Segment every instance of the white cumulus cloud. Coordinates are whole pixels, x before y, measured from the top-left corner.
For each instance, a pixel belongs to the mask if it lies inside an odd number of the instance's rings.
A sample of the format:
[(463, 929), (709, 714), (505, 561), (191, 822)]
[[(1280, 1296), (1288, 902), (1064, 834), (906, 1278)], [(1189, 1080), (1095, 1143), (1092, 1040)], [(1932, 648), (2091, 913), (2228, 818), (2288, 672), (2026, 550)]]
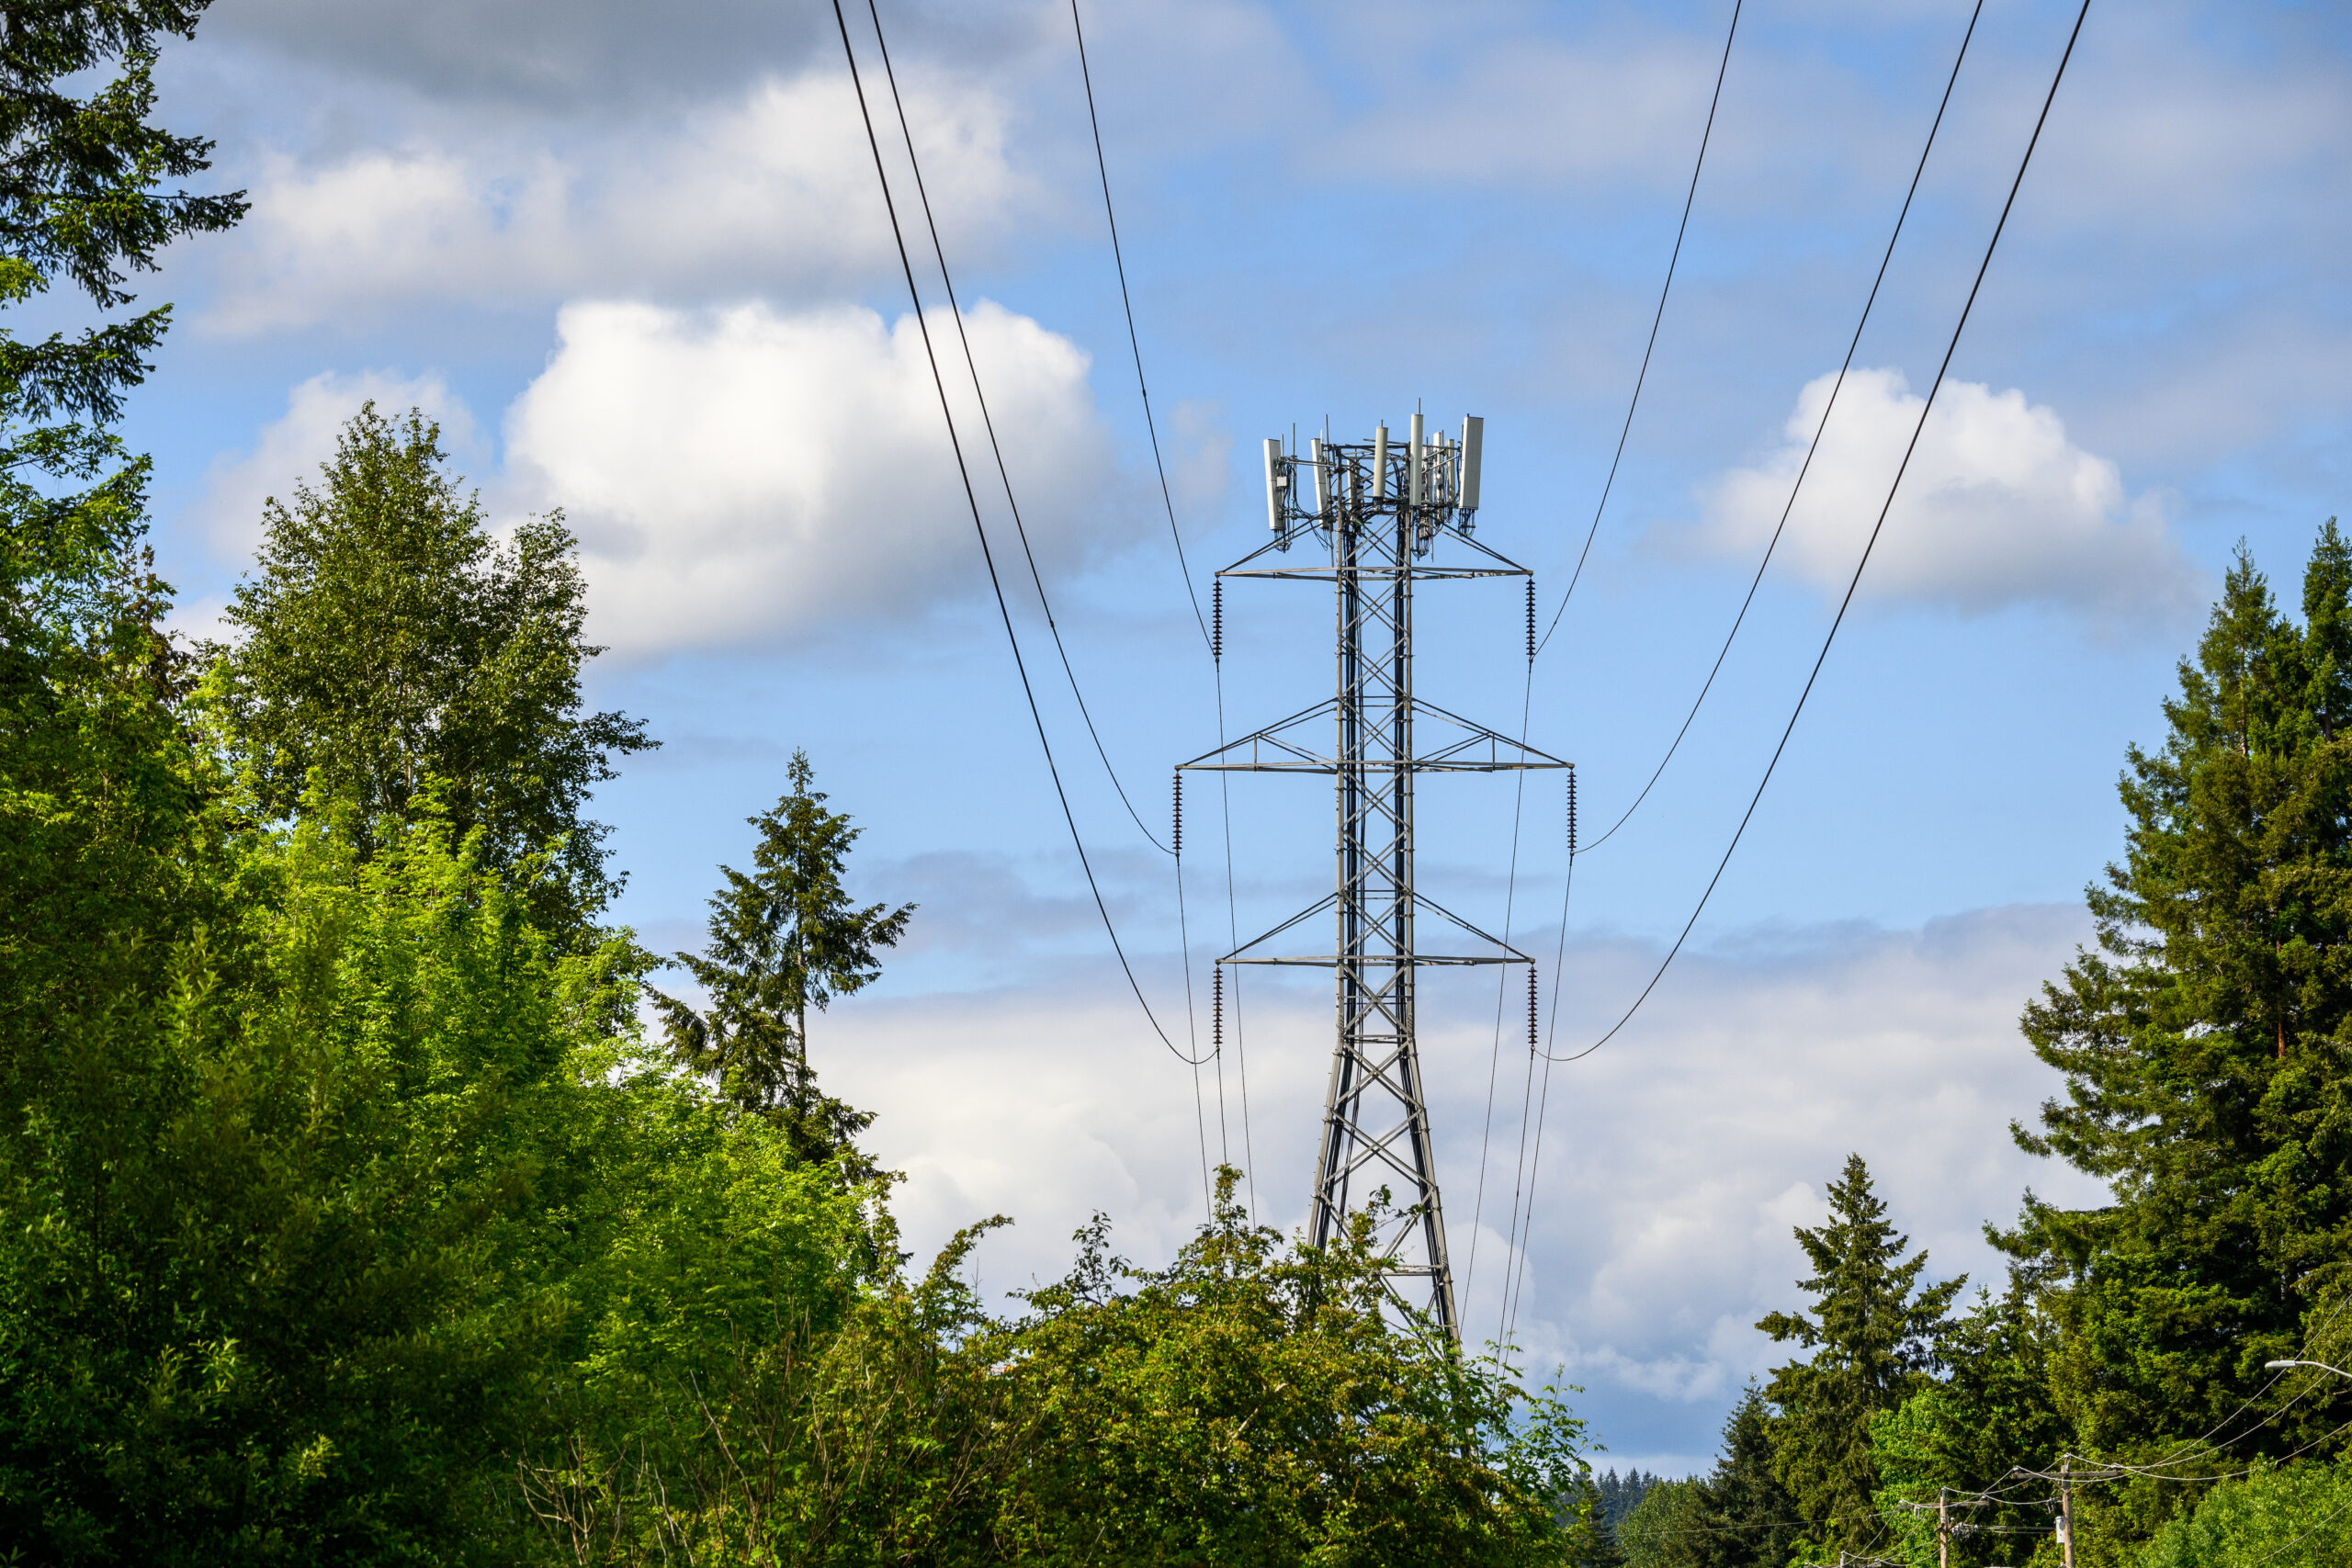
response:
[[(847, 306), (789, 313), (763, 304), (695, 312), (630, 303), (578, 303), (563, 310), (549, 365), (507, 412), (509, 493), (533, 507), (563, 506), (581, 538), (596, 637), (624, 654), (788, 641), (863, 616), (911, 615), (980, 588), (984, 572), (917, 323)], [(965, 317), (1032, 546), (1046, 572), (1072, 568), (1124, 531), (1099, 504), (1113, 466), (1088, 382), (1088, 355), (1034, 321), (983, 301)], [(930, 320), (1007, 590), (1020, 592), (1023, 575), (967, 379), (959, 376), (954, 320), (941, 311)]]
[[(315, 161), (272, 153), (253, 180), (253, 213), (235, 240), (238, 259), (203, 324), (229, 334), (277, 331), (419, 302), (513, 303), (603, 293), (707, 298), (754, 289), (765, 295), (814, 295), (858, 279), (895, 260), (861, 119), (845, 73), (818, 72), (761, 80), (730, 98), (655, 124), (637, 120), (559, 136), (534, 123), (503, 132), (470, 122), (424, 124), (405, 140)], [(1024, 211), (1029, 188), (1006, 158), (1007, 104), (985, 88), (917, 67), (904, 74), (907, 112), (944, 236), (968, 254)]]
[[(2021, 602), (2052, 604), (2086, 615), (2101, 625), (2172, 624), (2202, 601), (2202, 581), (2171, 535), (2159, 497), (2128, 494), (2118, 465), (2072, 443), (2057, 412), (2015, 389), (1996, 392), (1984, 383), (1946, 382), (1930, 414), (1863, 580), (1863, 593), (1982, 614)], [(1829, 592), (1843, 592), (1883, 506), (1924, 402), (1896, 369), (1849, 371), (1790, 519), (1778, 558), (1800, 577)], [(1735, 469), (1709, 488), (1700, 541), (1712, 550), (1744, 557), (1761, 550), (1780, 519), (1837, 378), (1826, 374), (1804, 385), (1777, 447), (1756, 466)]]
[(208, 543), (224, 560), (247, 560), (261, 537), (262, 506), (267, 498), (289, 499), (298, 481), (316, 485), (320, 465), (334, 457), (339, 430), (371, 399), (388, 419), (416, 409), (441, 426), (443, 446), (460, 473), (479, 473), (486, 454), (481, 432), (469, 408), (437, 374), (409, 377), (380, 369), (352, 373), (321, 373), (290, 389), (285, 413), (262, 428), (251, 450), (222, 455), (210, 465), (195, 514)]

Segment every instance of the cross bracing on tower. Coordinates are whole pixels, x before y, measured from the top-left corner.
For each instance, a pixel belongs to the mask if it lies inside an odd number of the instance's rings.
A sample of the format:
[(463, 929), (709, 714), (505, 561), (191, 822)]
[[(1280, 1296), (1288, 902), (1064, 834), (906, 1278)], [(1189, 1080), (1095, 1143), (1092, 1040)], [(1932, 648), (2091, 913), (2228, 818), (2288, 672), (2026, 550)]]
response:
[[(1572, 764), (1419, 698), (1413, 690), (1412, 606), (1416, 581), (1532, 576), (1475, 538), (1484, 422), (1465, 418), (1459, 437), (1428, 434), (1418, 412), (1401, 444), (1382, 424), (1362, 444), (1315, 439), (1304, 456), (1272, 437), (1264, 445), (1271, 541), (1217, 576), (1331, 581), (1335, 604), (1336, 693), (1331, 698), (1181, 765), (1180, 770), (1330, 774), (1335, 789), (1335, 892), (1219, 960), (1223, 964), (1330, 967), (1335, 973), (1335, 1045), (1311, 1190), (1309, 1239), (1324, 1246), (1385, 1192), (1379, 1241), (1390, 1293), (1458, 1340), (1460, 1336), (1417, 1031), (1417, 970), (1435, 966), (1527, 964), (1532, 959), (1443, 908), (1415, 885), (1416, 774), (1566, 768)], [(1291, 952), (1324, 913), (1332, 916), (1330, 952)], [(1423, 950), (1419, 926), (1426, 915), (1450, 934), (1435, 951)]]

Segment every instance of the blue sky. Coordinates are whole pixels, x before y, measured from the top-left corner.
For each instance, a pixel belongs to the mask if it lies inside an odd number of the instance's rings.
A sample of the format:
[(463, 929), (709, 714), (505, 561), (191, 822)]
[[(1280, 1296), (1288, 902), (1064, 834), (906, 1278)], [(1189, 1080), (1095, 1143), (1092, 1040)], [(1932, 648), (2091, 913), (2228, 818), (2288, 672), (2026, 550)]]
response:
[[(1053, 1270), (1093, 1208), (1140, 1258), (1163, 1257), (1201, 1213), (1200, 1146), (1247, 1154), (1261, 1214), (1294, 1224), (1328, 1057), (1328, 998), (1253, 980), (1230, 1053), (1195, 1100), (1194, 1077), (1150, 1036), (1105, 948), (1052, 795), (977, 556), (827, 9), (222, 0), (163, 69), (168, 118), (220, 140), (220, 175), (254, 194), (237, 233), (181, 247), (149, 289), (181, 322), (128, 431), (158, 457), (158, 545), (193, 630), (208, 626), (249, 553), (262, 498), (287, 491), (368, 395), (438, 416), (495, 516), (563, 506), (583, 539), (600, 660), (594, 695), (648, 719), (665, 744), (598, 797), (630, 884), (622, 912), (654, 946), (694, 942), (716, 864), (744, 851), (794, 746), (866, 829), (856, 874), (867, 895), (923, 905), (882, 985), (836, 1010), (814, 1048), (829, 1083), (877, 1113), (919, 1246), (997, 1211), (1019, 1220), (982, 1249), (993, 1289)], [(1751, 1327), (1801, 1267), (1788, 1227), (1819, 1218), (1821, 1189), (1849, 1148), (1943, 1271), (1988, 1269), (1977, 1226), (2044, 1192), (2089, 1195), (2005, 1130), (2052, 1088), (2015, 1035), (2017, 1008), (2084, 936), (2080, 889), (2120, 843), (2115, 777), (2242, 537), (2290, 592), (2303, 549), (2345, 501), (2352, 17), (2292, 4), (2096, 6), (1925, 442), (1803, 725), (1691, 946), (1641, 1015), (1601, 1053), (1553, 1077), (1537, 1174), (1520, 1164), (1525, 1052), (1478, 985), (1438, 985), (1424, 1004), (1449, 1218), (1474, 1337), (1492, 1334), (1513, 1189), (1534, 1201), (1520, 1328), (1532, 1356), (1566, 1368), (1612, 1461), (1702, 1464), (1738, 1384), (1779, 1358)], [(1329, 419), (1336, 432), (1411, 412), (1488, 421), (1482, 538), (1535, 569), (1548, 615), (1590, 525), (1659, 289), (1729, 18), (1727, 6), (1102, 4), (1087, 12), (1104, 140), (1176, 515), (1204, 601), (1207, 572), (1263, 537), (1257, 442)], [(1537, 665), (1531, 738), (1579, 763), (1589, 826), (1639, 789), (1703, 678), (1769, 531), (1819, 378), (1836, 369), (1965, 26), (1968, 8), (1760, 0), (1745, 7), (1711, 149), (1622, 471), (1561, 631)], [(1159, 508), (1065, 8), (1048, 3), (883, 6), (969, 328), (1055, 612), (1119, 774), (1159, 831), (1171, 764), (1216, 740), (1216, 689)], [(1724, 676), (1655, 793), (1609, 846), (1579, 860), (1558, 1043), (1581, 1044), (1623, 1009), (1686, 916), (1736, 822), (1826, 626), (1933, 371), (2073, 20), (2073, 6), (1990, 0), (1838, 415)], [(1555, 780), (1431, 784), (1422, 801), (1423, 883), (1444, 903), (1549, 953), (1559, 939), (1562, 802)], [(1215, 800), (1195, 793), (1185, 863), (1195, 1016), (1228, 923), (1243, 936), (1325, 891), (1329, 803), (1295, 781), (1240, 781), (1229, 906)], [(1139, 973), (1163, 1015), (1186, 1015), (1170, 869), (1126, 818), (1092, 756), (1023, 581), (1014, 610), (1072, 801)], [(1316, 699), (1329, 677), (1329, 611), (1312, 588), (1238, 584), (1228, 594), (1226, 718), (1235, 733)], [(1508, 728), (1522, 694), (1521, 604), (1509, 585), (1433, 589), (1421, 629), (1424, 692)]]

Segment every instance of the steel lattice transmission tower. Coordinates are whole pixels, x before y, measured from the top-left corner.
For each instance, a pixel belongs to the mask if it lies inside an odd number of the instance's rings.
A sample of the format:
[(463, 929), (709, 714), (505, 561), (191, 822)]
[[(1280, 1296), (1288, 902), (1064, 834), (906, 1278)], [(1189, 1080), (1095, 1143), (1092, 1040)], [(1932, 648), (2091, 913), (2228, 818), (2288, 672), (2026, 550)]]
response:
[[(1330, 967), (1335, 971), (1336, 1041), (1313, 1179), (1310, 1239), (1325, 1245), (1384, 1188), (1391, 1196), (1380, 1236), (1391, 1293), (1460, 1339), (1416, 1022), (1416, 971), (1431, 965), (1529, 964), (1532, 960), (1441, 908), (1415, 885), (1415, 776), (1424, 773), (1566, 768), (1569, 764), (1417, 698), (1413, 682), (1413, 603), (1417, 581), (1518, 576), (1532, 574), (1475, 540), (1483, 422), (1466, 418), (1459, 437), (1428, 436), (1417, 412), (1405, 443), (1392, 443), (1385, 424), (1364, 444), (1316, 439), (1304, 457), (1271, 438), (1264, 445), (1271, 542), (1216, 575), (1225, 578), (1296, 579), (1334, 584), (1337, 689), (1331, 699), (1182, 765), (1184, 770), (1331, 774), (1336, 793), (1336, 878), (1334, 894), (1221, 958), (1221, 964)], [(1329, 911), (1333, 915), (1334, 950), (1318, 953), (1275, 952), (1275, 942)], [(1474, 952), (1424, 951), (1419, 929), (1424, 915), (1436, 920)]]

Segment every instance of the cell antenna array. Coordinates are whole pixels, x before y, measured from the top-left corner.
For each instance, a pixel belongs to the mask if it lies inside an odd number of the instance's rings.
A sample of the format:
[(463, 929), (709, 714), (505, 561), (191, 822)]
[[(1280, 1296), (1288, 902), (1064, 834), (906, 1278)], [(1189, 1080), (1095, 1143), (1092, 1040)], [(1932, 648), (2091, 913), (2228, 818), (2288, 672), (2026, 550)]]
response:
[[(1424, 1314), (1458, 1342), (1461, 1324), (1450, 1266), (1416, 1026), (1416, 971), (1428, 966), (1528, 964), (1533, 960), (1444, 909), (1417, 889), (1414, 866), (1415, 776), (1568, 767), (1568, 763), (1416, 698), (1412, 681), (1413, 590), (1417, 581), (1532, 575), (1475, 539), (1484, 422), (1465, 418), (1458, 437), (1429, 431), (1416, 413), (1401, 444), (1381, 424), (1364, 443), (1314, 440), (1304, 456), (1272, 437), (1263, 444), (1270, 542), (1216, 576), (1331, 581), (1336, 602), (1337, 690), (1331, 699), (1180, 766), (1184, 770), (1330, 774), (1336, 794), (1335, 893), (1222, 957), (1218, 963), (1333, 968), (1336, 1040), (1312, 1183), (1310, 1240), (1325, 1246), (1384, 1190), (1389, 1196), (1377, 1239), (1386, 1287), (1400, 1304)], [(1293, 953), (1286, 940), (1329, 911), (1334, 919), (1333, 952)], [(1461, 952), (1422, 950), (1418, 924), (1430, 916)]]

